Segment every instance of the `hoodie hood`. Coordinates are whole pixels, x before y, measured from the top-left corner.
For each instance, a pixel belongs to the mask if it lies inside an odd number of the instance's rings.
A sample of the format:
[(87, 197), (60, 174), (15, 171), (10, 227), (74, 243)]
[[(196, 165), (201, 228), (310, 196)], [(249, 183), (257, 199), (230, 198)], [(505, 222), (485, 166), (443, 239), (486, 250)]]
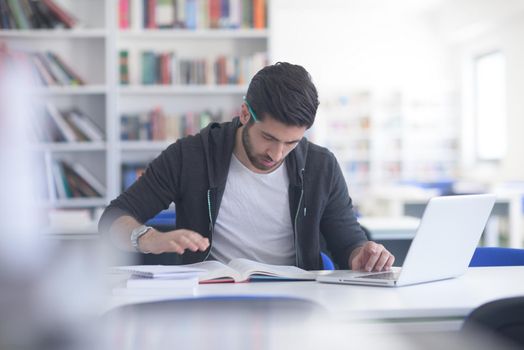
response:
[[(228, 171), (235, 144), (236, 136), (236, 132), (241, 125), (239, 117), (235, 117), (232, 122), (220, 123), (215, 122), (210, 124), (201, 131), (202, 140), (208, 171), (209, 188), (224, 188), (227, 180)], [(303, 176), (303, 169), (305, 169), (308, 146), (308, 139), (304, 137), (293, 151), (289, 153), (285, 160), (285, 163), (289, 179), (291, 185), (298, 186), (302, 186)]]

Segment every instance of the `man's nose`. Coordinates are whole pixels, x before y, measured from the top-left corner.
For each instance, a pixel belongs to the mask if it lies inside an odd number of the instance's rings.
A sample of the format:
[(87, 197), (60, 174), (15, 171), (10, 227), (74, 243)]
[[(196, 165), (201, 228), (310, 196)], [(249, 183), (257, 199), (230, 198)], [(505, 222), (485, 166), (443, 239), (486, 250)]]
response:
[(268, 154), (274, 162), (278, 162), (283, 158), (284, 152), (284, 144), (281, 142), (276, 142), (271, 145)]

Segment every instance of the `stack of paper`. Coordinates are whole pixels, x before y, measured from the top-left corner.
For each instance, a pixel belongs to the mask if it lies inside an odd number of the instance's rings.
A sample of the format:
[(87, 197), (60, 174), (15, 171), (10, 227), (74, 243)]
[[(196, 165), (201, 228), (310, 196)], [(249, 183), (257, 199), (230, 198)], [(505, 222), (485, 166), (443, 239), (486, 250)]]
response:
[(112, 294), (116, 296), (169, 296), (192, 295), (199, 281), (198, 276), (202, 273), (201, 269), (178, 266), (150, 265), (136, 265), (134, 266), (128, 266), (116, 267), (112, 269), (112, 273), (126, 273), (131, 276), (125, 281), (125, 287), (118, 287), (113, 289)]

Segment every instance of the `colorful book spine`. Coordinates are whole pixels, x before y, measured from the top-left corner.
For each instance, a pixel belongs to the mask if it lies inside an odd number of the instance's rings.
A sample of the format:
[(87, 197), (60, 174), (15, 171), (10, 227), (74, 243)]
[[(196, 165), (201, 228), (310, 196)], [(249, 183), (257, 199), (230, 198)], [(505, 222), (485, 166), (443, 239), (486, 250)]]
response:
[(220, 0), (209, 0), (209, 14), (210, 28), (219, 28), (220, 16)]
[(175, 23), (175, 13), (174, 4), (173, 0), (156, 0), (155, 17), (156, 27), (161, 28), (173, 28)]
[(198, 13), (197, 0), (186, 0), (185, 8), (186, 10), (186, 28), (189, 29), (193, 30), (197, 28), (197, 19)]
[(118, 10), (119, 12), (119, 28), (122, 29), (128, 29), (130, 25), (130, 10), (129, 1), (131, 0), (119, 0)]
[(41, 0), (58, 19), (68, 28), (74, 28), (77, 22), (77, 20), (68, 12), (60, 6), (56, 4), (53, 0)]
[(19, 0), (8, 0), (8, 4), (15, 22), (17, 30), (18, 29), (29, 29), (30, 27), (29, 23), (23, 12), (23, 10), (21, 4)]
[(73, 69), (57, 54), (52, 52), (48, 53), (51, 57), (57, 64), (68, 76), (72, 85), (85, 85), (86, 83), (84, 79)]
[(130, 83), (129, 72), (129, 52), (126, 50), (121, 50), (119, 53), (119, 70), (120, 84), (123, 85), (127, 85)]
[(253, 0), (253, 28), (258, 29), (262, 29), (266, 28), (266, 4), (265, 0)]

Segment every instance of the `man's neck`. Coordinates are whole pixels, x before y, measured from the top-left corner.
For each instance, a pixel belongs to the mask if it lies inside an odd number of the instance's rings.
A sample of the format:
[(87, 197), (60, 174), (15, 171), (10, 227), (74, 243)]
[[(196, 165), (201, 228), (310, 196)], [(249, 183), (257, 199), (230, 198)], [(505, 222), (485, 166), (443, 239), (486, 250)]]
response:
[(247, 168), (252, 171), (256, 173), (264, 173), (264, 172), (254, 167), (248, 157), (242, 142), (242, 136), (243, 128), (245, 128), (245, 126), (240, 126), (236, 131), (235, 140), (235, 144), (233, 152), (237, 159)]

